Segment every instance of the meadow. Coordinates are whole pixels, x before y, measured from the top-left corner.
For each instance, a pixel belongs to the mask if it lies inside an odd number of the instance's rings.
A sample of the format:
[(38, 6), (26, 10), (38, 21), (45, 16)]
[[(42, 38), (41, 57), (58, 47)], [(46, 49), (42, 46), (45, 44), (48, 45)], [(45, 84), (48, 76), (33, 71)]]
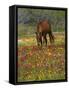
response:
[(45, 41), (42, 48), (37, 46), (37, 43), (35, 35), (26, 36), (22, 36), (24, 37), (18, 39), (18, 82), (32, 81), (47, 80), (61, 80), (65, 79), (65, 37), (64, 33), (58, 32), (59, 33), (54, 33), (55, 39), (55, 43), (52, 45), (50, 44), (48, 36), (47, 35), (48, 43), (47, 48), (45, 45)]

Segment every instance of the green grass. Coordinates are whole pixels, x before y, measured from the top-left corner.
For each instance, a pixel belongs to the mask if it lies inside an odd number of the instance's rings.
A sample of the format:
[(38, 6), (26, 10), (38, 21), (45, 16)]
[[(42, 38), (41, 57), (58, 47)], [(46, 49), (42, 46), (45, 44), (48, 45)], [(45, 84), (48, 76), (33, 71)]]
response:
[(42, 48), (37, 46), (37, 42), (35, 36), (25, 37), (18, 39), (20, 40), (22, 40), (18, 42), (18, 82), (32, 81), (47, 80), (60, 80), (65, 79), (65, 58), (64, 60), (65, 56), (65, 45), (64, 38), (64, 34), (58, 34), (60, 33), (56, 34), (55, 35), (55, 41), (54, 45), (50, 45), (49, 39), (47, 36), (48, 41), (48, 45), (46, 48), (45, 44)]
[[(37, 43), (36, 36), (34, 35), (23, 35), (23, 38), (20, 38), (18, 39), (22, 41), (18, 41), (18, 45), (21, 46), (28, 46), (37, 45)], [(55, 35), (55, 40), (54, 45), (61, 45), (62, 43), (62, 46), (65, 42), (64, 38), (65, 40), (64, 33), (55, 33), (54, 37)], [(47, 37), (47, 41), (48, 45), (50, 45), (50, 41), (48, 35)], [(44, 40), (44, 44), (45, 46), (45, 42)]]

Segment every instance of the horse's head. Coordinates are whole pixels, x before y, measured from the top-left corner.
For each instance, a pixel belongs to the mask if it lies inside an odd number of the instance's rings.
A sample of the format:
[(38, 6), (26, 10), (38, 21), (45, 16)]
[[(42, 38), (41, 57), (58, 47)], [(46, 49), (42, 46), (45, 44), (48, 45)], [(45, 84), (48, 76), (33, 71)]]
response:
[(39, 33), (37, 32), (35, 32), (37, 41), (39, 40)]
[(41, 39), (42, 37), (40, 32), (35, 32), (37, 41), (38, 46), (41, 41)]

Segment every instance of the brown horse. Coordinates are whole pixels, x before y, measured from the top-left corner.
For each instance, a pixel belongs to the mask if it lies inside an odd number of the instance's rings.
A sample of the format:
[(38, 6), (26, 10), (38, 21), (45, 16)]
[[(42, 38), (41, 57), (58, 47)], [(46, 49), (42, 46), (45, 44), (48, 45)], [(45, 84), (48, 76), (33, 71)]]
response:
[(36, 35), (38, 47), (41, 43), (41, 47), (44, 39), (46, 43), (47, 46), (47, 37), (46, 37), (48, 33), (50, 39), (50, 43), (53, 43), (54, 41), (54, 37), (52, 33), (51, 26), (50, 22), (47, 20), (46, 20), (39, 22), (37, 25), (37, 30)]

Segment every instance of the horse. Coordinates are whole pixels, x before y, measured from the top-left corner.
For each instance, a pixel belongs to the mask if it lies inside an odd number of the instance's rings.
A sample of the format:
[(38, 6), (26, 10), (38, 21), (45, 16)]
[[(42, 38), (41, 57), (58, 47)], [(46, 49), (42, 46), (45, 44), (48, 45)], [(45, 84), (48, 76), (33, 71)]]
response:
[(47, 33), (49, 36), (50, 42), (51, 44), (54, 43), (54, 36), (51, 29), (51, 23), (47, 20), (42, 20), (44, 21), (40, 21), (37, 25), (36, 37), (38, 46), (41, 45), (42, 47), (43, 41), (44, 39), (46, 43), (46, 47), (47, 45)]

